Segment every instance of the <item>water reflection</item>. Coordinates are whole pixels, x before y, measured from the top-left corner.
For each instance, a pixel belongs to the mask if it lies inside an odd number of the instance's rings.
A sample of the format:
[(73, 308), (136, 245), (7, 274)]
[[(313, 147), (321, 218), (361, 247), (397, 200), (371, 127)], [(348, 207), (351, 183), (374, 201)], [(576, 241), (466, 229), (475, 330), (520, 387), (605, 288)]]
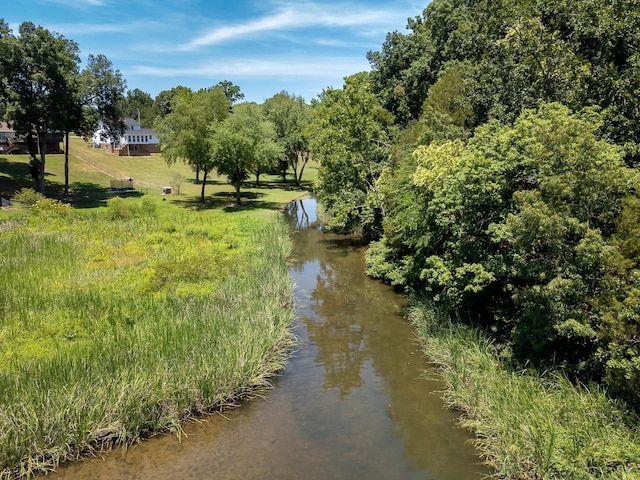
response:
[[(322, 233), (314, 218), (310, 223), (316, 227), (297, 232), (291, 271), (300, 289), (299, 295), (306, 299), (301, 310), (301, 316), (316, 365), (323, 368), (323, 396), (335, 391), (340, 397), (331, 404), (346, 411), (337, 414), (335, 423), (349, 426), (351, 440), (340, 447), (353, 451), (355, 456), (383, 457), (385, 467), (371, 474), (376, 478), (414, 478), (454, 478), (459, 479), (480, 478), (488, 472), (478, 465), (467, 440), (467, 435), (456, 428), (454, 415), (444, 410), (442, 402), (435, 392), (443, 388), (439, 382), (424, 379), (424, 372), (428, 366), (415, 342), (413, 328), (403, 319), (402, 312), (406, 306), (405, 299), (390, 288), (368, 278), (363, 271), (363, 247), (353, 239)], [(313, 211), (313, 199), (300, 202), (294, 212)], [(300, 217), (295, 217), (291, 225), (298, 225)]]

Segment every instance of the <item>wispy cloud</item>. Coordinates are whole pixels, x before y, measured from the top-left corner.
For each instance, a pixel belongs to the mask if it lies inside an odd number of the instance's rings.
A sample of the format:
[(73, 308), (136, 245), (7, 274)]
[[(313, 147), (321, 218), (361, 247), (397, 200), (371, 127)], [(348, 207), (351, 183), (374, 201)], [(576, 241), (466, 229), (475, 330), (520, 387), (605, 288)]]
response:
[(338, 8), (334, 6), (311, 3), (302, 3), (293, 5), (281, 6), (274, 14), (234, 25), (215, 28), (177, 47), (180, 50), (186, 51), (195, 50), (203, 47), (246, 38), (271, 32), (307, 29), (311, 27), (339, 28), (363, 26), (370, 28), (373, 24), (380, 25), (386, 25), (390, 23), (390, 19), (397, 17), (397, 13), (378, 8), (367, 9), (362, 5), (356, 5), (348, 6), (342, 5)]
[(360, 57), (325, 57), (323, 58), (303, 59), (279, 58), (268, 60), (257, 60), (253, 58), (213, 61), (191, 66), (173, 67), (157, 67), (141, 65), (130, 66), (130, 73), (144, 76), (177, 78), (191, 76), (206, 78), (222, 76), (230, 76), (242, 78), (261, 77), (315, 77), (325, 78), (341, 76), (346, 72), (354, 72), (368, 68), (367, 60)]
[(107, 6), (110, 2), (110, 0), (84, 0), (81, 2), (70, 2), (67, 0), (44, 0), (43, 3), (48, 4), (53, 4), (60, 5), (77, 10), (78, 9), (85, 9), (88, 7), (97, 7)]
[(48, 25), (48, 28), (54, 31), (62, 33), (68, 36), (77, 35), (92, 35), (98, 33), (123, 33), (128, 31), (132, 26), (121, 23), (108, 24), (102, 23), (95, 24), (91, 23), (74, 23), (72, 24), (60, 24)]

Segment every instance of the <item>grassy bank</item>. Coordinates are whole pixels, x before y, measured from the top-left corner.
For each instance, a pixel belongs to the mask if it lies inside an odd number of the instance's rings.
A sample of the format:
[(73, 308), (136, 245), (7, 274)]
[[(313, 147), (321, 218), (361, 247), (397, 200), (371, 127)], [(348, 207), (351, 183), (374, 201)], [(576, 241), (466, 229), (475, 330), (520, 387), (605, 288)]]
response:
[(106, 208), (79, 211), (51, 203), (26, 216), (10, 216), (0, 224), (0, 318), (0, 478), (51, 469), (61, 461), (117, 444), (127, 444), (157, 431), (179, 431), (182, 419), (225, 406), (266, 385), (270, 376), (282, 367), (293, 340), (289, 325), (292, 318), (291, 287), (286, 265), (289, 248), (286, 224), (276, 216), (257, 216), (251, 211), (195, 210), (149, 197), (138, 199), (113, 199)]
[(640, 478), (640, 435), (637, 419), (629, 415), (598, 388), (576, 387), (558, 373), (542, 375), (512, 371), (498, 360), (496, 349), (484, 335), (476, 330), (442, 321), (428, 305), (415, 305), (410, 312), (410, 318), (417, 327), (427, 355), (437, 366), (447, 386), (444, 395), (446, 403), (452, 408), (462, 412), (462, 425), (474, 431), (477, 437), (476, 446), (489, 464), (497, 470), (499, 478), (518, 479), (616, 479), (627, 480)]

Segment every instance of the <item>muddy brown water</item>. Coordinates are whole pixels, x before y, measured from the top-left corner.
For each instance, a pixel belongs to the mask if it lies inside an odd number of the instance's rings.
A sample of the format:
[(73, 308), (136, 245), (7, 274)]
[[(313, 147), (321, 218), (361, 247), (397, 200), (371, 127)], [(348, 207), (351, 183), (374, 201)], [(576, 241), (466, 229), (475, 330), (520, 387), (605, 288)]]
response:
[(126, 450), (115, 449), (102, 457), (67, 466), (46, 477), (68, 480), (149, 479), (418, 479), (451, 480), (481, 479), (490, 473), (475, 454), (468, 432), (457, 428), (455, 414), (445, 409), (437, 392), (443, 388), (421, 353), (412, 328), (402, 316), (405, 300), (390, 288), (364, 276), (363, 249), (344, 237), (322, 233), (315, 219), (315, 200), (307, 199), (292, 204), (289, 211), (294, 246), (290, 274), (295, 282), (299, 316), (295, 327), (301, 343), (286, 369), (263, 398), (253, 400), (236, 409), (185, 426), (186, 436), (180, 441), (172, 435), (154, 437)]

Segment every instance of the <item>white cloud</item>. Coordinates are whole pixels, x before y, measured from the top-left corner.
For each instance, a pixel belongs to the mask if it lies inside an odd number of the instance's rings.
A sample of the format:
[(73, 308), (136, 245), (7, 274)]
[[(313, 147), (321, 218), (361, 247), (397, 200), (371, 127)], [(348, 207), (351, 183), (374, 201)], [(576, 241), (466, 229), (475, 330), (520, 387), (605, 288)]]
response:
[(265, 60), (258, 60), (250, 58), (214, 61), (194, 66), (174, 67), (156, 67), (140, 65), (135, 65), (129, 68), (130, 73), (136, 75), (158, 77), (183, 77), (214, 78), (222, 76), (230, 76), (243, 78), (260, 77), (292, 77), (339, 78), (360, 71), (369, 69), (368, 61), (360, 57), (327, 57), (317, 58), (310, 59), (293, 59), (289, 58)]
[(378, 7), (368, 9), (361, 5), (356, 4), (335, 6), (310, 3), (301, 3), (281, 7), (276, 13), (257, 19), (234, 25), (215, 28), (177, 47), (180, 50), (187, 51), (235, 40), (244, 39), (249, 36), (271, 32), (306, 29), (314, 27), (336, 28), (357, 27), (365, 27), (369, 30), (374, 24), (387, 29), (392, 25), (397, 26), (398, 12), (394, 10), (385, 10)]
[(88, 7), (97, 7), (107, 6), (110, 2), (110, 0), (84, 0), (80, 2), (70, 2), (67, 0), (45, 0), (45, 3), (49, 3), (63, 6), (75, 9), (85, 9)]
[(132, 26), (120, 23), (116, 24), (106, 24), (102, 23), (98, 24), (84, 23), (74, 23), (72, 24), (66, 24), (48, 25), (49, 29), (69, 36), (74, 35), (87, 35), (99, 33), (123, 33), (128, 31)]

